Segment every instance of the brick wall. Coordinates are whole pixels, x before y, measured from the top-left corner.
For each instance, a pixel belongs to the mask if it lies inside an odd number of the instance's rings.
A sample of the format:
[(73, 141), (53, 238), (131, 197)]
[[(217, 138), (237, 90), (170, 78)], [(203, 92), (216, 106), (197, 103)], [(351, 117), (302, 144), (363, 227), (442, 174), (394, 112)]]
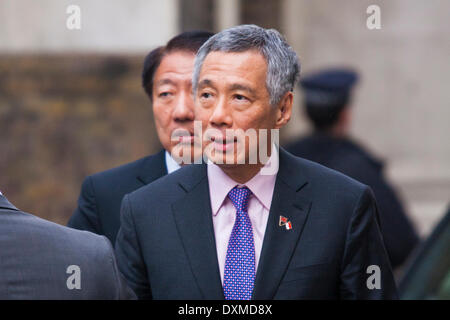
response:
[(0, 55), (0, 189), (18, 208), (62, 224), (66, 223), (75, 207), (82, 180), (86, 175), (136, 159), (158, 150), (159, 145), (154, 128), (150, 103), (140, 86), (140, 74), (143, 57), (98, 55)]

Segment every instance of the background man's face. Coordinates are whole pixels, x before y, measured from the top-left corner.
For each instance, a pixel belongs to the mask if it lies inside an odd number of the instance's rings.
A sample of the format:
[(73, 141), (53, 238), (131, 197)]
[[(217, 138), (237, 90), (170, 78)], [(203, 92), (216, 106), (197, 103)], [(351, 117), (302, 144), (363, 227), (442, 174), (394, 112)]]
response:
[[(188, 144), (193, 145), (193, 132), (194, 106), (192, 94), (192, 75), (194, 66), (195, 54), (185, 51), (176, 51), (164, 56), (154, 75), (153, 84), (153, 110), (157, 132), (160, 142), (167, 151), (171, 152), (174, 147), (181, 142)], [(179, 137), (178, 141), (171, 141), (171, 134), (181, 132), (186, 129), (190, 135)]]
[[(226, 130), (231, 128), (234, 132), (237, 128), (245, 131), (251, 128), (256, 130), (258, 137), (259, 129), (271, 129), (277, 127), (277, 108), (272, 108), (270, 104), (270, 97), (266, 85), (267, 64), (265, 59), (259, 52), (251, 50), (239, 53), (215, 52), (209, 53), (203, 63), (199, 78), (199, 83), (196, 98), (195, 114), (196, 120), (202, 121), (203, 131), (210, 129), (215, 129), (221, 132), (221, 137), (220, 135), (204, 141), (204, 148), (213, 143), (212, 152), (207, 156), (214, 162), (226, 162), (224, 154), (228, 152), (233, 153), (234, 163), (242, 161), (245, 156), (245, 163), (248, 163), (249, 153), (254, 152), (258, 148), (254, 144), (243, 148), (242, 144), (246, 139), (230, 139), (230, 136), (226, 137)], [(246, 150), (238, 154), (237, 150)]]

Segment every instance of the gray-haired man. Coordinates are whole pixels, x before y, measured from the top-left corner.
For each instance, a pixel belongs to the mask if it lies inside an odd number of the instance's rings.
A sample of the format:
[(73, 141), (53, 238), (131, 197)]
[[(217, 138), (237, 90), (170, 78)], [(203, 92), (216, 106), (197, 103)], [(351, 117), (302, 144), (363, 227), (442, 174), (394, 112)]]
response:
[[(296, 54), (277, 31), (264, 29), (253, 25), (244, 25), (225, 30), (212, 37), (202, 46), (197, 54), (193, 78), (196, 120), (201, 122), (204, 142), (204, 152), (210, 161), (206, 164), (188, 166), (126, 196), (122, 202), (121, 225), (116, 244), (116, 252), (120, 269), (139, 298), (172, 299), (388, 299), (397, 297), (396, 288), (377, 222), (378, 216), (374, 198), (369, 188), (343, 175), (314, 163), (295, 157), (272, 143), (271, 134), (289, 122), (293, 100), (293, 90), (300, 68)], [(268, 150), (268, 157), (264, 158), (260, 150)], [(251, 139), (251, 131), (257, 139)], [(250, 159), (256, 154), (256, 162)]]

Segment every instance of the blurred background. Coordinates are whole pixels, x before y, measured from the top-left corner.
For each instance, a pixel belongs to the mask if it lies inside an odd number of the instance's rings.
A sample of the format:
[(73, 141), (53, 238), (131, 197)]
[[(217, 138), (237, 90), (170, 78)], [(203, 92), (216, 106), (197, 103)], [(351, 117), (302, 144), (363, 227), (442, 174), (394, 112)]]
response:
[[(82, 180), (87, 175), (131, 161), (157, 151), (160, 147), (154, 128), (150, 103), (139, 83), (143, 59), (147, 53), (181, 31), (204, 29), (216, 32), (238, 24), (252, 23), (277, 29), (284, 34), (301, 59), (303, 75), (324, 67), (343, 66), (352, 67), (360, 73), (361, 79), (355, 91), (352, 133), (367, 149), (386, 162), (385, 174), (396, 188), (417, 230), (422, 237), (427, 236), (446, 211), (450, 198), (450, 92), (449, 88), (450, 62), (450, 1), (424, 0), (371, 1), (359, 0), (336, 1), (330, 0), (129, 0), (118, 1), (97, 0), (1, 0), (0, 5), (0, 189), (18, 208), (65, 225), (76, 206)], [(280, 137), (284, 145), (311, 130), (300, 107), (301, 94), (298, 90), (295, 100), (294, 116)], [(381, 29), (369, 30), (366, 25), (368, 5), (377, 4), (381, 10)], [(77, 5), (81, 10), (81, 29), (70, 30), (66, 26), (68, 5)]]

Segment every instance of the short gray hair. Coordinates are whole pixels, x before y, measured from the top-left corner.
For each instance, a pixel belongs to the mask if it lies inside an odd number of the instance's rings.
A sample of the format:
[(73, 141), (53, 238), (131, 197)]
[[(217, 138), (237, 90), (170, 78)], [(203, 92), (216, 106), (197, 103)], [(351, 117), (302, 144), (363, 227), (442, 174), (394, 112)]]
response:
[(200, 71), (206, 57), (209, 53), (214, 51), (229, 52), (242, 52), (255, 49), (261, 53), (267, 62), (267, 69), (266, 86), (270, 96), (270, 104), (274, 105), (278, 104), (286, 92), (293, 91), (295, 85), (299, 78), (300, 70), (300, 64), (297, 56), (295, 52), (289, 45), (281, 34), (274, 29), (265, 29), (255, 25), (241, 25), (224, 30), (211, 37), (208, 41), (204, 43), (197, 53), (195, 63), (193, 78), (193, 91), (196, 95)]

